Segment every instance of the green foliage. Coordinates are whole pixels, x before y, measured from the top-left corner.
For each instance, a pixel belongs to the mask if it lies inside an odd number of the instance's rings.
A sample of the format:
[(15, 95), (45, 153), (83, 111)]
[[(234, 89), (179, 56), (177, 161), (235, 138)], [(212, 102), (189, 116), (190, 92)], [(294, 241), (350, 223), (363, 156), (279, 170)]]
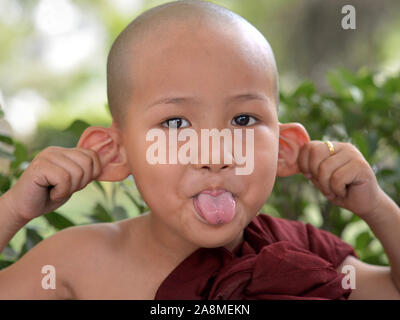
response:
[[(375, 75), (364, 69), (355, 74), (345, 70), (336, 70), (328, 73), (327, 78), (331, 91), (327, 93), (319, 93), (312, 82), (306, 81), (299, 85), (292, 93), (280, 93), (281, 106), (279, 118), (281, 122), (300, 122), (305, 126), (312, 140), (350, 141), (359, 149), (375, 171), (379, 184), (396, 202), (400, 203), (400, 87), (400, 76), (390, 77), (378, 83)], [(307, 180), (300, 175), (278, 179), (268, 202), (263, 211), (289, 219), (298, 219), (306, 222), (310, 222), (343, 238), (352, 244), (363, 261), (376, 264), (387, 264), (387, 259), (382, 248), (372, 233), (357, 216), (333, 205)], [(93, 223), (114, 222), (128, 217), (127, 210), (116, 202), (116, 195), (121, 194), (127, 196), (140, 213), (147, 211), (147, 206), (141, 198), (131, 192), (130, 188), (123, 182), (113, 183), (111, 194), (107, 193), (102, 183), (95, 181), (93, 183), (99, 192), (99, 198), (92, 208), (88, 208), (88, 217)], [(25, 145), (7, 136), (0, 136), (0, 142), (14, 147), (12, 154), (0, 146), (0, 157), (11, 160), (8, 175), (0, 174), (0, 195), (7, 191), (19, 177), (38, 151), (29, 152)], [(0, 257), (0, 269), (10, 265), (43, 239), (39, 231), (30, 226), (25, 226), (25, 241), (20, 251), (8, 244)], [(58, 212), (52, 212), (43, 216), (49, 227), (59, 230), (74, 226), (72, 221)], [(89, 124), (78, 119), (60, 135), (69, 135), (75, 145), (83, 131)]]

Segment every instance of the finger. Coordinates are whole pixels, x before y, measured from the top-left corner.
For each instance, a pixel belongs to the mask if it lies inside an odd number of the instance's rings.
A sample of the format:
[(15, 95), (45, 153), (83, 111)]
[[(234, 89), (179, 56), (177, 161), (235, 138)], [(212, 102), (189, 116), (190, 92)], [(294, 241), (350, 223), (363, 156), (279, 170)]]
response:
[[(310, 151), (309, 158), (309, 169), (313, 177), (318, 177), (318, 173), (319, 167), (323, 160), (327, 159), (331, 157), (328, 146), (323, 142), (321, 141), (314, 141), (316, 142), (313, 147)], [(335, 154), (339, 154), (340, 150), (339, 146), (337, 142), (332, 142), (333, 145), (335, 149)]]
[(330, 179), (334, 171), (335, 171), (342, 166), (351, 161), (348, 154), (342, 152), (329, 157), (321, 162), (318, 168), (317, 180), (320, 186), (320, 190), (323, 194), (329, 198), (336, 196), (340, 196), (337, 194), (331, 189), (330, 184)]
[[(91, 150), (95, 151), (99, 156), (100, 153), (102, 148), (109, 144), (113, 142), (113, 140), (114, 139), (110, 138), (109, 139), (102, 141), (90, 147), (91, 148), (86, 150)], [(113, 159), (116, 156), (111, 152), (109, 152), (104, 154), (100, 157), (99, 158), (101, 166), (101, 168), (105, 167), (109, 161)]]
[(81, 182), (83, 179), (85, 175), (84, 170), (77, 164), (63, 153), (54, 153), (51, 158), (48, 158), (47, 160), (60, 167), (64, 169), (70, 174), (71, 180), (71, 184), (69, 192), (71, 194), (78, 190), (80, 190)]
[(300, 171), (304, 174), (306, 178), (311, 178), (311, 174), (309, 168), (309, 159), (310, 147), (312, 146), (311, 142), (310, 142), (306, 144), (300, 149), (297, 163)]
[[(79, 183), (76, 187), (75, 191), (83, 189), (92, 179), (93, 173), (93, 166), (94, 166), (92, 158), (86, 154), (75, 149), (70, 149), (65, 152), (62, 155), (66, 157), (70, 160), (77, 166), (81, 169), (81, 171), (83, 174), (78, 181)], [(79, 173), (78, 169), (75, 169), (77, 173)], [(77, 179), (79, 178), (78, 176)]]
[(92, 161), (92, 179), (99, 177), (102, 171), (102, 167), (100, 159), (96, 151), (89, 149), (80, 148), (76, 148), (76, 149), (90, 157)]
[(63, 154), (66, 156), (76, 163), (76, 164), (82, 168), (84, 175), (81, 180), (81, 183), (79, 187), (79, 190), (83, 188), (98, 176), (99, 176), (102, 171), (100, 161), (95, 151), (88, 149), (76, 148), (68, 150)]
[(36, 162), (37, 163), (32, 162), (33, 167), (32, 170), (34, 173), (34, 181), (38, 186), (43, 187), (53, 187), (50, 193), (50, 199), (53, 201), (57, 201), (64, 198), (68, 197), (70, 195), (71, 183), (71, 177), (68, 171), (61, 167), (46, 159), (42, 158), (41, 160)]
[(355, 179), (357, 175), (358, 169), (357, 171), (359, 165), (357, 161), (349, 161), (344, 165), (339, 168), (333, 172), (330, 181), (330, 189), (334, 191), (338, 195), (343, 198), (346, 198), (347, 194), (347, 190), (346, 186), (352, 183)]

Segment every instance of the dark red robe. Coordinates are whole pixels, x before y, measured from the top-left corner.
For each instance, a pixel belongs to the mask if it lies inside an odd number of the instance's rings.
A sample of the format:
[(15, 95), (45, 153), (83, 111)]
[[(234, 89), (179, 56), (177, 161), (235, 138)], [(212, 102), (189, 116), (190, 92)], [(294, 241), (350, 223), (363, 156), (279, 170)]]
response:
[(266, 214), (259, 213), (244, 230), (244, 241), (231, 252), (223, 247), (213, 248), (200, 248), (187, 257), (171, 272), (158, 288), (155, 299), (171, 300), (214, 299), (232, 300), (253, 299), (257, 300), (268, 299), (347, 299), (352, 290), (342, 288), (342, 279), (344, 274), (338, 273), (336, 269), (348, 255), (356, 256), (354, 249), (338, 237), (328, 232), (301, 222), (272, 217)]

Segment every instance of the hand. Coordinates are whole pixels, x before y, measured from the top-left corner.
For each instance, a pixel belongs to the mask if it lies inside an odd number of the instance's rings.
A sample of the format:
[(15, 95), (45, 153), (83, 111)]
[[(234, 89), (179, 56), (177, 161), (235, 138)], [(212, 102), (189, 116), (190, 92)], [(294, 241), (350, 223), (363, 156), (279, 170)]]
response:
[(20, 221), (28, 221), (43, 214), (48, 213), (56, 209), (66, 202), (71, 196), (75, 192), (82, 189), (95, 178), (101, 174), (102, 167), (98, 156), (95, 151), (81, 148), (74, 148), (70, 149), (52, 146), (45, 149), (38, 154), (25, 171), (14, 186), (3, 196), (7, 198), (8, 206), (15, 218)]
[(379, 186), (375, 175), (372, 169), (361, 153), (355, 146), (350, 143), (338, 142), (332, 142), (336, 152), (331, 156), (327, 144), (321, 141), (310, 141), (303, 146), (299, 153), (298, 164), (300, 170), (333, 204), (346, 209), (354, 213), (364, 219), (375, 212), (384, 196), (384, 193)]

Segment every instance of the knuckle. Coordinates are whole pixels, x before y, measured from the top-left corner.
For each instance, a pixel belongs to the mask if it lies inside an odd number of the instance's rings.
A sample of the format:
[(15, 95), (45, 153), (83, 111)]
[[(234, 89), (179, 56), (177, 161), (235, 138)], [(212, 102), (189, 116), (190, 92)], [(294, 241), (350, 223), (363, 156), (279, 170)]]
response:
[(48, 153), (54, 153), (60, 151), (60, 147), (54, 146), (50, 146), (46, 148), (41, 152)]
[(309, 153), (309, 161), (313, 161), (317, 155), (317, 149), (315, 148), (310, 148)]
[(81, 149), (77, 148), (77, 149), (80, 153), (82, 156), (83, 165), (90, 166), (93, 164), (93, 161), (96, 153), (92, 150), (88, 149)]
[(42, 165), (41, 162), (41, 158), (37, 157), (29, 164), (29, 166), (30, 170), (34, 171), (38, 171), (41, 170)]
[(322, 178), (326, 178), (326, 177), (328, 173), (328, 167), (326, 163), (324, 162), (323, 162), (319, 165), (318, 170), (318, 176)]
[(84, 159), (84, 163), (85, 167), (87, 167), (91, 169), (93, 166), (93, 161), (92, 157), (91, 157), (87, 155), (85, 155)]
[(62, 170), (60, 174), (60, 176), (63, 181), (63, 183), (70, 185), (71, 183), (71, 176), (66, 170)]
[(79, 179), (82, 179), (84, 176), (84, 170), (80, 167), (78, 167), (75, 174)]
[(354, 150), (352, 151), (357, 150), (358, 150), (356, 146), (351, 142), (345, 142), (343, 146), (345, 146), (343, 147), (349, 150)]
[(340, 175), (336, 173), (336, 174), (334, 173), (331, 177), (330, 181), (331, 185), (336, 186), (338, 186), (340, 183)]
[(96, 157), (97, 157), (97, 154), (94, 150), (88, 149), (87, 148), (87, 152), (91, 155), (89, 156)]

